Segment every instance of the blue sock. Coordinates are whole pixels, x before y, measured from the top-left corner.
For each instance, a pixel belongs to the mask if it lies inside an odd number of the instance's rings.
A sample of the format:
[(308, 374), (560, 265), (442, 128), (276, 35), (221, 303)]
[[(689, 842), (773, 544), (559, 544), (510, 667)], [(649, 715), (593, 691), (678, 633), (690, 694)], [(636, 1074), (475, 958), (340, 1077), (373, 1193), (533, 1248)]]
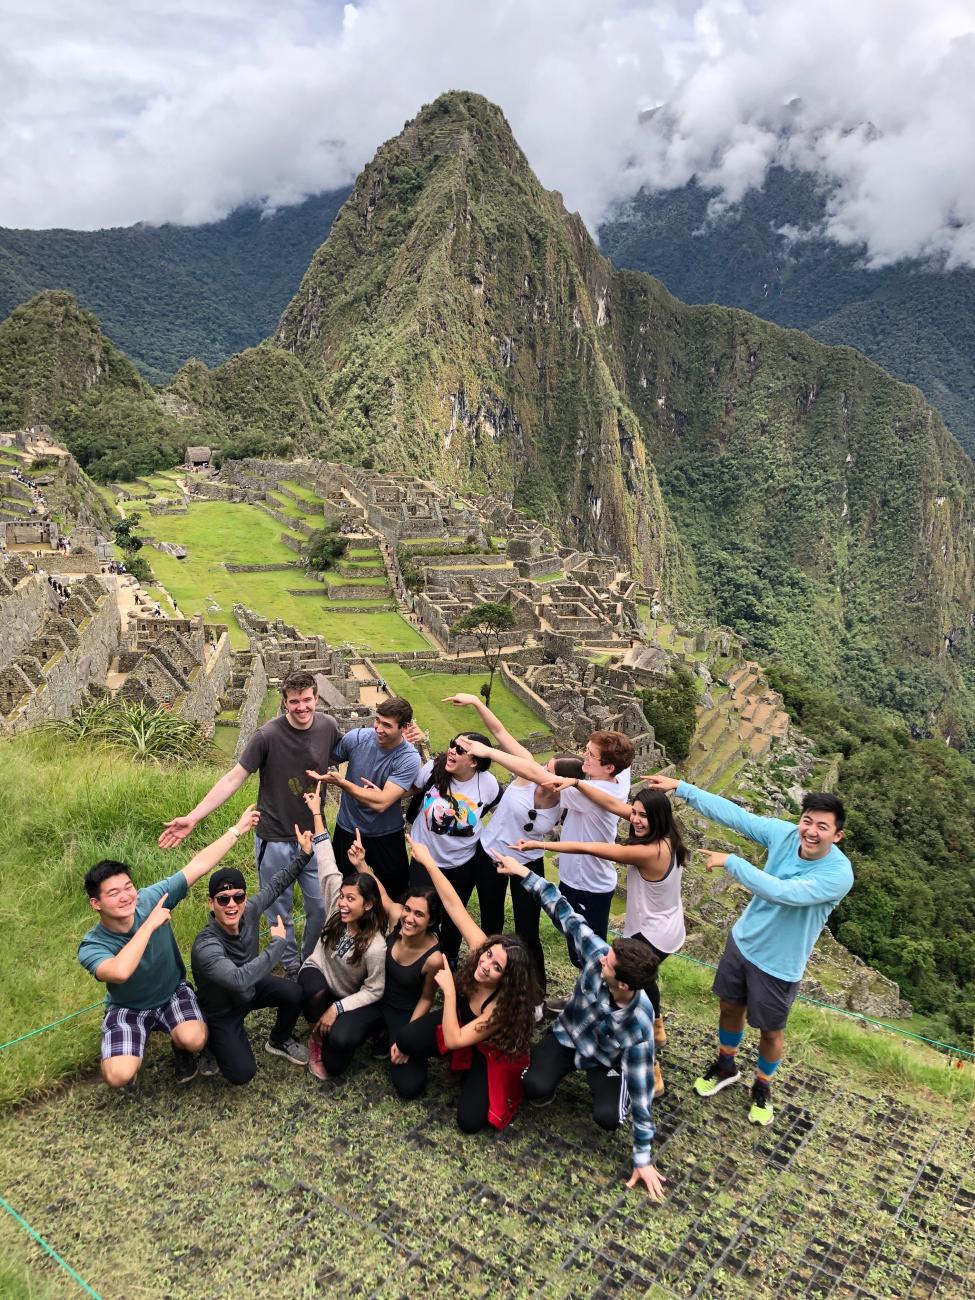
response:
[(771, 1062), (767, 1060), (759, 1053), (757, 1061), (756, 1074), (767, 1082), (778, 1069), (780, 1062), (777, 1060)]
[(744, 1036), (744, 1031), (735, 1032), (726, 1030), (719, 1026), (718, 1033), (720, 1049), (723, 1054), (733, 1056), (737, 1051), (741, 1043)]

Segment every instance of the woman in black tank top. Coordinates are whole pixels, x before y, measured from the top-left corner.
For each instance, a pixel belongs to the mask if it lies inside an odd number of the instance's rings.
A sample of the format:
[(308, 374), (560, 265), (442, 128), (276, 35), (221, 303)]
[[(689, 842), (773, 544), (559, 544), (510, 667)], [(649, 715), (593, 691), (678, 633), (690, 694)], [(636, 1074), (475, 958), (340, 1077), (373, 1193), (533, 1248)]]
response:
[[(431, 886), (418, 886), (406, 889), (399, 903), (392, 901), (376, 876), (388, 919), (393, 928), (387, 939), (384, 994), (378, 1005), (388, 1040), (391, 1077), (398, 1094), (407, 1099), (416, 1098), (426, 1089), (428, 1078), (428, 1062), (423, 1056), (408, 1057), (395, 1045), (398, 1034), (409, 1022), (425, 1016), (432, 1008), (436, 992), (435, 975), (443, 964), (439, 936), (442, 908), (436, 890)], [(358, 871), (372, 872), (365, 860), (359, 831), (348, 851), (349, 863)]]

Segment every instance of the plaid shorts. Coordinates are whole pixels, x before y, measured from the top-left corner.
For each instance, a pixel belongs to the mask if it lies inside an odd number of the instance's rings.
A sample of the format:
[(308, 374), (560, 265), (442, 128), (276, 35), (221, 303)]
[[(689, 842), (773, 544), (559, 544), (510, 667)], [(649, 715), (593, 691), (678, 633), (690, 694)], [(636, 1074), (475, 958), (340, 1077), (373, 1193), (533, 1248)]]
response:
[(193, 989), (185, 981), (180, 983), (171, 998), (162, 1006), (141, 1011), (114, 1005), (109, 1006), (102, 1024), (101, 1059), (121, 1056), (143, 1057), (149, 1033), (155, 1030), (171, 1033), (178, 1024), (188, 1021), (204, 1019)]

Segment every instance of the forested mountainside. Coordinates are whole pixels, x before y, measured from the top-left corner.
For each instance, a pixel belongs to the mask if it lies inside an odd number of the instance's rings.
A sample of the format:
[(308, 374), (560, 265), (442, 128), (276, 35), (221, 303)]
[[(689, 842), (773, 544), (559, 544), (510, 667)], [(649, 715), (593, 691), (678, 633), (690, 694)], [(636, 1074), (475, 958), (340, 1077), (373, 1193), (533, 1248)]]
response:
[(742, 308), (782, 325), (803, 329), (824, 343), (853, 345), (896, 377), (917, 385), (941, 414), (970, 456), (975, 457), (975, 271), (963, 267), (947, 272), (911, 259), (875, 271), (864, 268), (862, 247), (843, 247), (820, 237), (793, 238), (791, 233), (815, 230), (824, 217), (827, 195), (809, 175), (772, 168), (762, 189), (750, 191), (731, 211), (712, 221), (706, 216), (712, 194), (693, 182), (681, 189), (655, 193), (641, 192), (599, 230), (600, 249), (618, 265), (659, 276), (671, 292), (688, 303), (715, 303)]
[[(499, 109), (476, 95), (452, 92), (426, 107), (366, 166), (270, 340), (211, 372), (193, 361), (157, 396), (114, 360), (54, 387), (28, 364), (31, 315), (51, 311), (52, 294), (19, 309), (0, 329), (0, 407), (5, 423), (45, 419), (101, 478), (173, 460), (186, 442), (206, 442), (224, 453), (312, 451), (340, 459), (427, 474), (457, 487), (505, 492), (579, 544), (623, 553), (670, 610), (740, 629), (762, 657), (775, 658), (902, 714), (923, 734), (938, 726), (960, 740), (975, 733), (971, 632), (975, 606), (975, 467), (922, 396), (850, 349), (831, 348), (740, 311), (682, 304), (651, 276), (614, 269), (558, 196), (540, 187)], [(97, 330), (97, 322), (62, 303), (64, 329)]]
[(240, 209), (218, 222), (193, 227), (140, 225), (93, 231), (0, 229), (0, 318), (45, 289), (70, 290), (82, 307), (98, 315), (107, 333), (153, 383), (166, 383), (188, 358), (197, 357), (212, 367), (267, 336), (296, 289), (314, 251), (325, 238), (348, 190), (325, 192), (264, 217), (257, 208)]

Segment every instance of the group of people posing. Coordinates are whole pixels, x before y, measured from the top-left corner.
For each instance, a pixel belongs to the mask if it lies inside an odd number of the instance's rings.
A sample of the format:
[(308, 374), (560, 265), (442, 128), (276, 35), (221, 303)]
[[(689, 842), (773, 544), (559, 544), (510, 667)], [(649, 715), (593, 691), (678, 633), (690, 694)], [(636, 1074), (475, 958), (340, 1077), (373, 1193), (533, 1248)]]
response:
[[(705, 852), (704, 866), (724, 869), (753, 895), (729, 936), (713, 985), (720, 1002), (717, 1057), (693, 1085), (705, 1097), (740, 1081), (736, 1058), (747, 1020), (761, 1035), (748, 1117), (760, 1125), (773, 1121), (770, 1082), (781, 1060), (785, 1024), (811, 949), (830, 912), (853, 884), (849, 861), (839, 848), (845, 812), (834, 794), (807, 794), (798, 824), (750, 814), (732, 802), (658, 773), (631, 795), (632, 744), (621, 732), (595, 731), (581, 756), (562, 755), (541, 766), (477, 695), (458, 693), (449, 702), (477, 712), (482, 730), (459, 731), (446, 750), (424, 762), (410, 703), (394, 696), (377, 705), (374, 725), (341, 734), (334, 719), (319, 711), (315, 678), (299, 671), (281, 682), (282, 712), (256, 731), (237, 762), (189, 813), (166, 822), (159, 843), (172, 849), (258, 772), (258, 802), (178, 872), (138, 891), (124, 862), (101, 861), (85, 875), (85, 889), (99, 920), (79, 944), (79, 961), (108, 988), (101, 1049), (103, 1079), (113, 1088), (133, 1086), (152, 1029), (171, 1035), (177, 1081), (219, 1072), (230, 1084), (247, 1084), (257, 1068), (245, 1020), (258, 1007), (276, 1012), (265, 1050), (309, 1071), (330, 1091), (367, 1044), (387, 1058), (391, 1085), (406, 1100), (424, 1094), (431, 1060), (444, 1055), (458, 1078), (457, 1122), (466, 1133), (510, 1123), (523, 1099), (546, 1106), (567, 1074), (582, 1069), (591, 1093), (593, 1119), (606, 1130), (631, 1119), (634, 1163), (629, 1183), (660, 1199), (664, 1180), (652, 1163), (652, 1104), (665, 1088), (658, 1055), (666, 1040), (658, 968), (686, 940), (680, 881), (689, 856), (671, 806), (671, 795), (768, 849), (764, 871), (734, 854)], [(192, 944), (192, 987), (168, 920), (173, 908), (207, 875), (210, 919)], [(543, 909), (564, 937), (578, 976), (568, 999), (546, 999), (546, 965), (539, 924)], [(253, 832), (259, 889), (252, 895), (242, 871), (218, 864), (238, 839)], [(627, 868), (624, 936), (607, 941), (619, 864)], [(333, 785), (342, 796), (331, 835), (323, 818), (323, 792)], [(305, 921), (300, 952), (292, 920), (295, 888), (303, 895)], [(558, 885), (545, 879), (548, 851), (559, 854)], [(509, 880), (515, 933), (503, 932)], [(269, 921), (270, 942), (260, 949), (260, 915)], [(491, 769), (496, 765), (512, 776), (503, 791)], [(534, 1042), (546, 1008), (556, 1019)], [(616, 842), (620, 818), (630, 823), (626, 841)], [(310, 1028), (304, 1045), (296, 1036), (302, 1018)], [(476, 890), (479, 921), (467, 911)]]

